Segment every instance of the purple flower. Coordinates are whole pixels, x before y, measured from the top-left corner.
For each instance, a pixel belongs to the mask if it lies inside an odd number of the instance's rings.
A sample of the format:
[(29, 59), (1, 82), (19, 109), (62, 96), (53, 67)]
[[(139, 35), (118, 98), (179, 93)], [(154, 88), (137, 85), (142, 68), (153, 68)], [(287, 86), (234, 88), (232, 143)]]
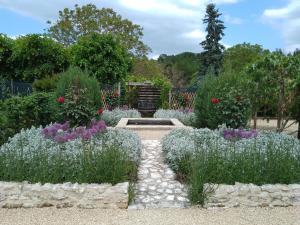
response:
[(86, 141), (91, 139), (92, 135), (92, 133), (88, 130), (86, 130), (82, 133), (81, 138)]

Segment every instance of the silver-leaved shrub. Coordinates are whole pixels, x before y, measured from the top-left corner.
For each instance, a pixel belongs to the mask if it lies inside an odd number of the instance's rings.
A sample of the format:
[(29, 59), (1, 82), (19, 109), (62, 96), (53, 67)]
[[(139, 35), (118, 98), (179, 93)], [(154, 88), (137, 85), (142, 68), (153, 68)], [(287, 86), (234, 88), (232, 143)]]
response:
[(185, 112), (185, 111), (174, 110), (170, 110), (158, 109), (153, 116), (155, 118), (173, 118), (177, 119), (183, 123), (184, 125), (189, 126), (194, 126), (195, 124), (196, 117), (194, 112), (188, 112), (190, 111)]
[(103, 111), (103, 112), (101, 116), (101, 120), (105, 121), (106, 125), (109, 126), (116, 126), (121, 119), (122, 118), (140, 118), (141, 116), (141, 115), (137, 110), (133, 109), (123, 109), (117, 108), (111, 111), (107, 110)]

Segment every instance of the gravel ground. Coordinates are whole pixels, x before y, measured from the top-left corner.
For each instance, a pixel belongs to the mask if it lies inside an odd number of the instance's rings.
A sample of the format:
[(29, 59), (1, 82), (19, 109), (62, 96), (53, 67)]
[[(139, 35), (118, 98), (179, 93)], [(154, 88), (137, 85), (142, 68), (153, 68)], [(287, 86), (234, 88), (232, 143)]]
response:
[(300, 207), (290, 207), (288, 208), (244, 208), (222, 209), (210, 209), (208, 210), (196, 208), (184, 209), (170, 209), (148, 210), (94, 210), (66, 209), (45, 208), (41, 209), (0, 209), (0, 224), (3, 225), (97, 225), (111, 225), (160, 225), (219, 225), (300, 225)]

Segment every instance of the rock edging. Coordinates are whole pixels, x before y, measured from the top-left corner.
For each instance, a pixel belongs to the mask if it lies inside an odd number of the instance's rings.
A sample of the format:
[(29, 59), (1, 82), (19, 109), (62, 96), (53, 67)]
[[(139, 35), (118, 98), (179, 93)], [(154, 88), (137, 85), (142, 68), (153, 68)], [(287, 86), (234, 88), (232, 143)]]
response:
[(73, 183), (53, 184), (47, 183), (43, 185), (39, 183), (34, 184), (30, 184), (27, 182), (0, 182), (0, 208), (30, 208), (53, 207), (62, 208), (75, 207), (88, 209), (101, 208), (108, 208), (113, 209), (117, 208), (124, 209), (128, 207), (128, 182), (117, 184), (113, 186), (110, 184), (83, 184)]
[(296, 206), (300, 206), (300, 184), (291, 184), (287, 185), (283, 184), (276, 184), (272, 185), (268, 184), (259, 186), (253, 184), (249, 184), (235, 183), (235, 185), (227, 185), (205, 184), (205, 190), (208, 190), (208, 197), (204, 206), (207, 208), (214, 207), (224, 207), (228, 208), (235, 207), (281, 207)]

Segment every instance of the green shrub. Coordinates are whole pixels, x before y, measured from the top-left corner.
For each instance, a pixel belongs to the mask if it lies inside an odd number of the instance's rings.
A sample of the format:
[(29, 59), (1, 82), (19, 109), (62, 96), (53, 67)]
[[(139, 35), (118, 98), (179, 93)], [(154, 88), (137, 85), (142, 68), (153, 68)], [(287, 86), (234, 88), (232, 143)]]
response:
[(130, 60), (129, 56), (126, 51), (120, 43), (116, 38), (109, 34), (102, 34), (92, 33), (85, 36), (83, 36), (78, 40), (76, 44), (72, 46), (71, 53), (73, 57), (73, 61), (74, 65), (78, 66), (83, 69), (88, 70), (92, 76), (96, 78), (101, 84), (114, 84), (123, 80), (126, 76), (128, 72), (129, 68)]
[(55, 76), (55, 75), (53, 76), (48, 76), (44, 78), (37, 80), (34, 81), (32, 85), (34, 90), (37, 91), (45, 91), (43, 92), (55, 91), (57, 83), (59, 79), (59, 76)]
[(1, 78), (6, 78), (10, 79), (13, 73), (13, 67), (10, 58), (12, 54), (12, 52), (14, 41), (10, 38), (5, 35), (1, 34), (0, 35), (0, 72)]
[(251, 105), (247, 85), (247, 81), (241, 76), (223, 75), (216, 77), (208, 75), (205, 79), (201, 84), (198, 91), (195, 104), (195, 111), (197, 119), (196, 124), (197, 127), (206, 127), (212, 129), (216, 129), (219, 125), (226, 124), (227, 127), (236, 128), (242, 127), (246, 127), (247, 123), (251, 116)]
[(114, 184), (135, 179), (141, 151), (141, 142), (137, 134), (131, 131), (120, 129), (108, 129), (107, 132), (95, 136), (90, 140), (83, 140), (80, 138), (63, 143), (58, 143), (50, 139), (45, 138), (42, 132), (42, 128), (32, 128), (27, 130), (23, 130), (17, 134), (7, 143), (0, 147), (0, 180), (5, 181), (28, 181), (32, 183), (40, 182), (43, 183), (61, 183), (65, 182), (92, 183), (110, 183)]
[(40, 79), (50, 75), (56, 74), (63, 71), (67, 68), (69, 64), (66, 51), (61, 44), (58, 43), (49, 38), (36, 34), (29, 34), (31, 35), (22, 36), (18, 37), (15, 41), (13, 52), (11, 59), (14, 67), (15, 72), (14, 79), (21, 80), (27, 82), (32, 82), (36, 79)]
[(60, 75), (60, 79), (57, 85), (56, 96), (59, 101), (60, 97), (62, 100), (59, 104), (58, 102), (61, 118), (70, 122), (72, 126), (79, 125), (87, 125), (91, 120), (91, 119), (97, 115), (97, 111), (102, 105), (100, 92), (100, 88), (99, 84), (95, 78), (90, 77), (87, 73), (82, 71), (78, 68), (70, 68), (65, 72)]
[(189, 196), (192, 203), (199, 204), (203, 204), (209, 192), (214, 191), (206, 188), (205, 184), (228, 184), (232, 185), (236, 182), (245, 183), (253, 183), (257, 185), (282, 183), (287, 184), (300, 182), (300, 141), (289, 135), (272, 132), (259, 132), (256, 138), (244, 138), (237, 141), (227, 140), (223, 137), (223, 132), (218, 130), (213, 131), (208, 129), (177, 129), (170, 132), (162, 141), (162, 147), (169, 165), (189, 184)]
[(32, 126), (44, 126), (50, 123), (56, 119), (56, 111), (52, 103), (55, 101), (55, 97), (53, 93), (33, 93), (32, 95), (23, 97), (17, 96), (12, 97), (5, 100), (0, 104), (1, 121), (0, 125), (3, 136), (2, 135), (0, 144), (4, 143), (8, 138), (19, 132), (22, 128), (26, 129)]

